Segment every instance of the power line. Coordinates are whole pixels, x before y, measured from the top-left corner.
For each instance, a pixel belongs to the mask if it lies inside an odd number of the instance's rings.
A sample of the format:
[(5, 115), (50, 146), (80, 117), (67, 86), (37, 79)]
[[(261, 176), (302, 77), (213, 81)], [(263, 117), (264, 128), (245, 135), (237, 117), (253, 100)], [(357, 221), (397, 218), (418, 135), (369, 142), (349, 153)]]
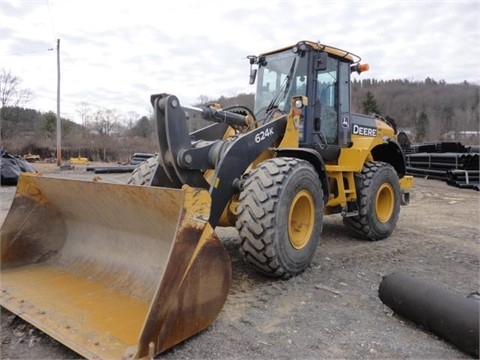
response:
[[(14, 53), (2, 53), (2, 56), (22, 56), (36, 54), (42, 53), (48, 51), (54, 51), (56, 47), (52, 47), (47, 49), (41, 50), (37, 50), (24, 52)], [(56, 43), (57, 41), (58, 36), (56, 36), (57, 33), (55, 27), (52, 14), (50, 5), (49, 0), (45, 0), (48, 9), (49, 21), (52, 33), (52, 37)]]
[(43, 53), (49, 51), (53, 51), (56, 49), (52, 47), (52, 48), (45, 49), (41, 50), (29, 51), (30, 52), (12, 53), (8, 54), (2, 53), (2, 56), (22, 56), (34, 54)]
[(55, 40), (57, 37), (56, 35), (57, 33), (55, 29), (54, 23), (53, 19), (49, 2), (49, 0), (46, 0), (49, 16), (51, 28), (52, 30), (52, 35)]

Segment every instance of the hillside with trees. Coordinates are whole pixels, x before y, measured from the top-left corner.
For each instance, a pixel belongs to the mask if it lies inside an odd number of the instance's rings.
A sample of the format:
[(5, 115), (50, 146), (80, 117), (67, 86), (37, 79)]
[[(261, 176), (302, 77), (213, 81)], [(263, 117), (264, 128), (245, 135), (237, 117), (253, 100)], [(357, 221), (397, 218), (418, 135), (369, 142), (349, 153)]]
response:
[[(466, 82), (459, 84), (447, 84), (444, 80), (436, 81), (430, 77), (420, 82), (405, 80), (378, 81), (374, 79), (356, 80), (352, 81), (352, 112), (367, 114), (376, 113), (384, 117), (393, 118), (399, 129), (409, 133), (412, 141), (419, 141), (459, 140), (466, 144), (478, 144), (479, 140), (478, 135), (468, 138), (459, 136), (465, 131), (478, 132), (480, 128), (480, 86)], [(114, 109), (94, 109), (81, 102), (78, 112), (82, 120), (81, 125), (68, 119), (61, 119), (62, 133), (62, 159), (79, 156), (86, 157), (93, 161), (126, 162), (134, 152), (157, 152), (155, 128), (151, 115), (142, 115), (131, 112), (123, 115)], [(31, 91), (21, 88), (21, 80), (2, 69), (0, 81), (1, 149), (11, 153), (23, 155), (28, 153), (37, 154), (44, 158), (55, 158), (56, 136), (56, 114), (52, 112), (42, 113), (27, 106), (31, 96)], [(236, 96), (212, 99), (200, 94), (196, 106), (214, 102), (224, 107), (235, 105), (241, 105), (253, 108), (254, 94), (240, 94)], [(194, 130), (205, 124), (191, 123), (189, 129)]]
[[(68, 159), (72, 157), (86, 157), (93, 161), (118, 162), (126, 162), (134, 152), (155, 152), (157, 148), (156, 140), (153, 134), (153, 122), (148, 116), (139, 116), (133, 121), (127, 122), (121, 114), (117, 114), (112, 110), (97, 110), (86, 118), (84, 124), (78, 124), (68, 119), (61, 118), (62, 150), (62, 159)], [(15, 108), (7, 107), (1, 109), (2, 118), (1, 129), (1, 149), (13, 154), (37, 154), (43, 159), (56, 158), (56, 114), (52, 112), (42, 113), (33, 109), (25, 108)]]
[[(451, 140), (458, 136), (463, 131), (480, 131), (480, 86), (466, 82), (459, 84), (448, 84), (444, 81), (436, 81), (428, 77), (423, 82), (414, 82), (406, 80), (400, 80), (378, 81), (370, 79), (352, 82), (352, 93), (353, 111), (361, 113), (376, 112), (383, 116), (389, 116), (394, 118), (399, 128), (408, 129), (416, 136), (416, 141), (435, 141), (444, 139), (446, 134), (450, 134)], [(371, 111), (369, 99), (376, 105), (376, 111)], [(474, 140), (478, 143), (478, 137)]]

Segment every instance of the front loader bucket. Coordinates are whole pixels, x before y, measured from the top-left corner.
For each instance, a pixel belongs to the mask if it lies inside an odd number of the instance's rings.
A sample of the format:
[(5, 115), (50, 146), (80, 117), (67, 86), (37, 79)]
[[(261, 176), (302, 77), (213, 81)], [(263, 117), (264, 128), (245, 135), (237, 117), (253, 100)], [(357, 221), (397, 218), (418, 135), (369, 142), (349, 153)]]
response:
[(115, 359), (150, 358), (204, 329), (217, 317), (226, 299), (231, 280), (230, 258), (208, 222), (210, 207), (210, 196), (207, 191), (188, 187), (181, 189), (158, 188), (61, 179), (25, 174), (20, 177), (14, 200), (1, 229), (1, 283), (0, 304), (57, 340), (87, 358)]

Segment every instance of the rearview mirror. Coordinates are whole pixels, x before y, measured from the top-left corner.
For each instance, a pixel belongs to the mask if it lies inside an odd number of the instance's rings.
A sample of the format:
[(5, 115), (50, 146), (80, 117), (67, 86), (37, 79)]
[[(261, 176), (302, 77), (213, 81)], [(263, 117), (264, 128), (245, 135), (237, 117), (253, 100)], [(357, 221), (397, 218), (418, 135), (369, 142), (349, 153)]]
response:
[(255, 82), (257, 71), (257, 69), (255, 69), (251, 68), (250, 72), (250, 76), (249, 83), (251, 85), (253, 85)]
[(327, 65), (328, 55), (326, 52), (320, 52), (316, 63), (315, 68), (317, 70), (325, 70), (327, 69)]

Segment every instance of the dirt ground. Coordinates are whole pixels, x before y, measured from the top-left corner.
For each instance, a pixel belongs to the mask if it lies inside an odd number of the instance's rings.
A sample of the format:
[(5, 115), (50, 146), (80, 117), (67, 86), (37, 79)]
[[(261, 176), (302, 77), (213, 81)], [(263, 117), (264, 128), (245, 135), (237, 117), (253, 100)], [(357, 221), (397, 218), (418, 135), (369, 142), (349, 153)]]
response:
[[(478, 191), (452, 187), (441, 181), (415, 178), (410, 205), (402, 207), (397, 227), (392, 236), (383, 241), (371, 242), (355, 240), (347, 233), (339, 215), (325, 216), (322, 238), (311, 266), (302, 274), (290, 280), (273, 280), (259, 275), (241, 260), (238, 250), (239, 242), (234, 229), (222, 228), (217, 231), (232, 259), (233, 271), (233, 283), (226, 302), (219, 316), (207, 329), (159, 356), (166, 359), (327, 359), (463, 359), (471, 357), (414, 323), (394, 314), (378, 297), (378, 288), (383, 277), (397, 271), (402, 271), (424, 281), (434, 282), (462, 296), (480, 290), (480, 245), (480, 195)], [(80, 359), (80, 356), (6, 310), (1, 308), (1, 359)], [(74, 171), (59, 172), (51, 165), (36, 164), (41, 171), (56, 176), (92, 178), (93, 174), (78, 165)], [(1, 187), (0, 192), (1, 204), (0, 223), (2, 223), (14, 194), (14, 187)], [(130, 174), (102, 174), (103, 181), (124, 182)]]

